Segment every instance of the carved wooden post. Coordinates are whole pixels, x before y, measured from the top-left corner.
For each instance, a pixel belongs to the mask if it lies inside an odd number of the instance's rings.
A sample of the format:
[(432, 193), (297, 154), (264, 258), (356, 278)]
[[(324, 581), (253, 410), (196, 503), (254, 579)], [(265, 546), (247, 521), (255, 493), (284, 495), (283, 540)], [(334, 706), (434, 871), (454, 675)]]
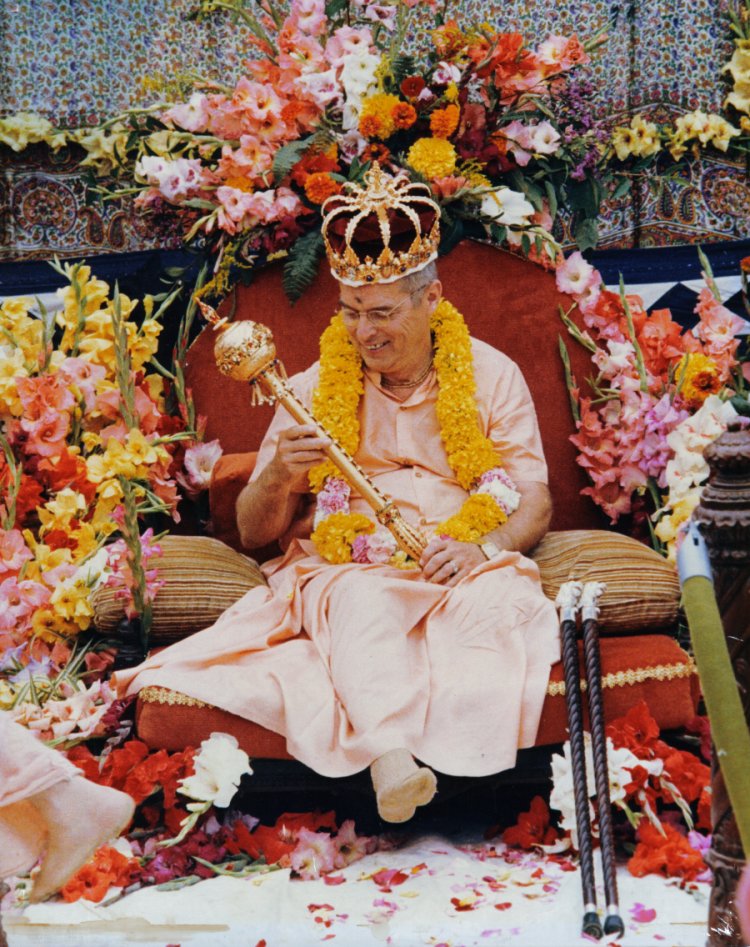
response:
[[(717, 602), (746, 720), (750, 723), (750, 566), (750, 429), (734, 422), (728, 430), (706, 449), (705, 454), (711, 473), (695, 515), (708, 546), (712, 565)], [(708, 944), (712, 947), (740, 947), (744, 944), (734, 907), (734, 895), (741, 871), (750, 852), (744, 853), (720, 770), (714, 758), (712, 765), (712, 843), (707, 859), (714, 873), (708, 920)]]

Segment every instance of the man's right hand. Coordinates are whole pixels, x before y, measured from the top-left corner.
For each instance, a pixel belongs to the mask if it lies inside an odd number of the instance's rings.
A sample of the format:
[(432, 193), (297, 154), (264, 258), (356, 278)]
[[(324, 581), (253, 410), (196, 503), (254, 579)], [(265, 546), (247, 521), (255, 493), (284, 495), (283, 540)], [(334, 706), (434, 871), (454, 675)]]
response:
[(308, 471), (326, 459), (324, 448), (331, 444), (331, 438), (317, 434), (316, 426), (306, 424), (292, 426), (280, 432), (276, 452), (272, 461), (274, 476), (286, 484), (291, 492), (305, 493), (309, 490), (307, 477)]

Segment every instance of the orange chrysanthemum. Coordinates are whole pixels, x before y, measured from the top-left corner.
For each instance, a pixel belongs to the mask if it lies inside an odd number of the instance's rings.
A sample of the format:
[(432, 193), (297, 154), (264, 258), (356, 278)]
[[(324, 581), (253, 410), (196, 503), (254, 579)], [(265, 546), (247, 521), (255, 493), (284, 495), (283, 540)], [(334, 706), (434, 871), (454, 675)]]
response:
[(337, 181), (329, 174), (325, 172), (318, 172), (308, 176), (305, 182), (304, 189), (306, 195), (311, 202), (317, 204), (322, 204), (325, 200), (333, 195), (338, 194), (341, 190), (341, 184)]
[(384, 125), (380, 117), (376, 115), (368, 114), (370, 115), (364, 115), (360, 118), (359, 127), (360, 134), (366, 138), (373, 138), (386, 137), (383, 133)]
[(391, 154), (390, 150), (384, 144), (373, 142), (366, 146), (362, 153), (361, 158), (362, 162), (377, 162), (382, 164), (390, 158)]
[(430, 118), (430, 128), (434, 137), (439, 138), (449, 138), (457, 128), (460, 114), (460, 110), (458, 106), (449, 104), (446, 108), (434, 111)]
[(393, 124), (396, 129), (407, 129), (411, 127), (416, 120), (417, 116), (416, 110), (411, 104), (404, 102), (400, 102), (393, 107), (391, 114)]

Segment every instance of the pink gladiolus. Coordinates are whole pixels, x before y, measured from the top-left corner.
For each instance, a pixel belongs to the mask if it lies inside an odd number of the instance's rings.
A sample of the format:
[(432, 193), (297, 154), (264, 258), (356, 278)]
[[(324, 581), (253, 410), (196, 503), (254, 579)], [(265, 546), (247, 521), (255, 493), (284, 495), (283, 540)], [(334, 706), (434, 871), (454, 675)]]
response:
[(24, 409), (24, 421), (36, 421), (56, 413), (71, 411), (75, 406), (75, 397), (68, 387), (65, 379), (57, 374), (44, 374), (39, 376), (25, 377), (20, 377), (16, 380), (18, 395)]
[(364, 10), (364, 17), (373, 21), (373, 22), (382, 24), (384, 28), (390, 32), (395, 29), (397, 7), (391, 5), (375, 4), (371, 3), (366, 6)]
[(325, 12), (325, 5), (324, 0), (292, 0), (289, 17), (302, 32), (311, 36), (318, 36), (325, 32), (328, 21)]
[(590, 63), (590, 58), (586, 53), (582, 45), (575, 35), (571, 37), (567, 37), (560, 35), (552, 35), (537, 48), (537, 57), (544, 65), (555, 67), (549, 72), (556, 72), (570, 69), (575, 66)]
[(215, 440), (208, 442), (194, 444), (186, 450), (183, 463), (185, 473), (178, 473), (177, 480), (185, 490), (187, 496), (194, 499), (209, 486), (213, 469), (223, 452), (219, 440)]
[(194, 92), (187, 103), (181, 103), (173, 106), (162, 115), (162, 119), (166, 122), (171, 122), (183, 129), (196, 133), (205, 132), (208, 126), (209, 116), (208, 98), (202, 92)]
[(334, 841), (328, 833), (311, 831), (303, 827), (298, 830), (296, 846), (290, 857), (291, 868), (304, 879), (315, 879), (334, 869), (338, 851)]
[(325, 45), (324, 54), (327, 61), (335, 68), (342, 66), (347, 56), (365, 50), (369, 51), (373, 41), (371, 32), (369, 28), (356, 29), (348, 26), (344, 26), (335, 30)]
[(58, 372), (59, 376), (65, 383), (68, 388), (73, 385), (78, 389), (84, 401), (86, 409), (90, 410), (95, 400), (97, 383), (106, 376), (106, 368), (102, 365), (98, 365), (79, 357), (67, 357), (60, 365)]
[(585, 261), (580, 251), (575, 251), (557, 268), (556, 275), (557, 288), (561, 292), (576, 296), (583, 294), (590, 284), (601, 284), (601, 277), (595, 269)]
[(355, 830), (355, 824), (353, 820), (346, 820), (341, 827), (333, 840), (336, 850), (334, 861), (334, 868), (339, 869), (345, 867), (377, 849), (378, 841), (376, 837), (358, 836)]
[(10, 573), (17, 574), (25, 563), (34, 557), (25, 542), (22, 534), (18, 529), (6, 530), (0, 529), (0, 575)]
[(34, 611), (42, 605), (47, 603), (51, 594), (50, 590), (40, 583), (30, 580), (19, 581), (14, 577), (10, 577), (3, 580), (0, 584), (0, 630), (8, 632), (16, 630), (30, 618)]
[(66, 445), (66, 438), (70, 429), (70, 416), (65, 410), (58, 413), (51, 412), (34, 420), (21, 419), (20, 426), (27, 436), (24, 447), (26, 453), (45, 457), (54, 456), (63, 452)]

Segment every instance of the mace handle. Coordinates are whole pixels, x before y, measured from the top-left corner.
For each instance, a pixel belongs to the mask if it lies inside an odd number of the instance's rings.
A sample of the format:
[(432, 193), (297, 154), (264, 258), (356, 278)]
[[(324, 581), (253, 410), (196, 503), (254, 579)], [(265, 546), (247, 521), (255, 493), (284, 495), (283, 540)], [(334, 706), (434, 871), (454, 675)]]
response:
[(401, 549), (414, 559), (418, 560), (427, 544), (425, 537), (405, 520), (393, 501), (377, 488), (350, 455), (321, 425), (314, 416), (302, 403), (288, 384), (271, 365), (257, 374), (255, 381), (263, 386), (289, 413), (297, 422), (314, 426), (319, 435), (329, 438), (331, 443), (322, 449), (325, 454), (361, 494), (374, 511), (378, 520), (389, 529)]

